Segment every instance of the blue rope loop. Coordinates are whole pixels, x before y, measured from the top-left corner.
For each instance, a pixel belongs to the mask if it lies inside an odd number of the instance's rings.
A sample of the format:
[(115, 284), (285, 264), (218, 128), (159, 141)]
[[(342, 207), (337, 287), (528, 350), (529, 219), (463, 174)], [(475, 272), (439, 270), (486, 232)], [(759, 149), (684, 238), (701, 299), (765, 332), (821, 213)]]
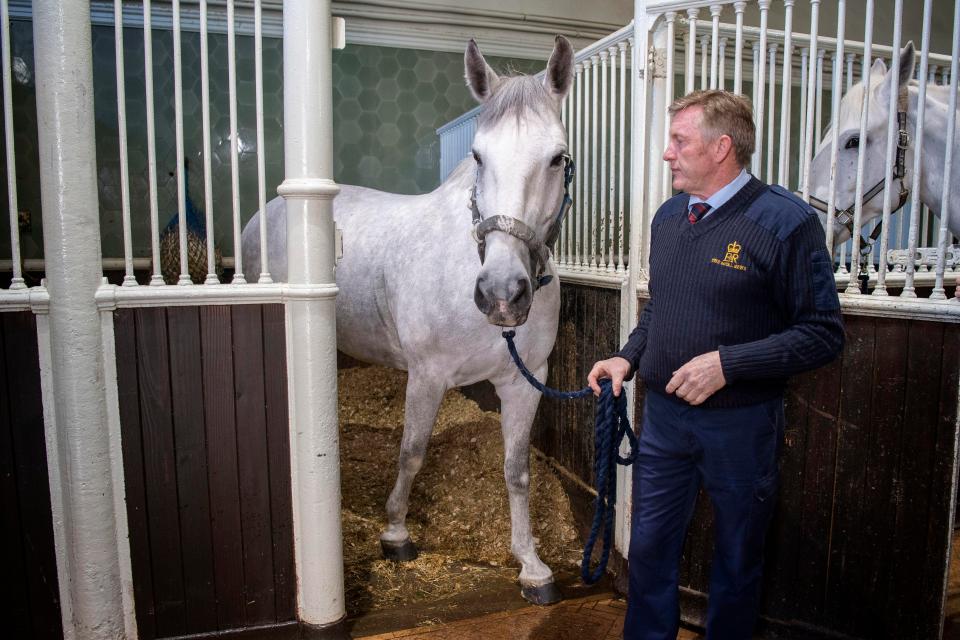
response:
[[(595, 510), (590, 533), (584, 549), (581, 565), (581, 577), (586, 584), (591, 585), (597, 582), (605, 573), (612, 544), (616, 498), (616, 465), (629, 466), (636, 459), (637, 441), (629, 422), (625, 394), (614, 396), (611, 380), (603, 378), (600, 382), (601, 396), (596, 404), (595, 417), (595, 453), (594, 470), (596, 491)], [(548, 387), (535, 378), (522, 361), (514, 344), (515, 331), (503, 331), (511, 357), (521, 373), (530, 384), (548, 398), (564, 400), (583, 398), (593, 394), (589, 386), (576, 391), (565, 392)], [(597, 567), (591, 573), (590, 562), (596, 542), (602, 534), (602, 549)], [(624, 437), (629, 441), (630, 453), (626, 458), (619, 455), (619, 449)]]

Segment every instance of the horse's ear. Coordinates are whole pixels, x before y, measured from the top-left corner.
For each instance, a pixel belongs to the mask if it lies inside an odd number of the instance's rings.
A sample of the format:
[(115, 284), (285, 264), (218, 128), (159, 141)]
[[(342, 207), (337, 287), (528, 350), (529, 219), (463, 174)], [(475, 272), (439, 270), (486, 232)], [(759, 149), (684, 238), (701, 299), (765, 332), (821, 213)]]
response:
[(909, 81), (913, 78), (915, 65), (915, 48), (911, 39), (902, 50), (900, 56), (899, 77), (898, 81), (900, 87), (906, 86)]
[(464, 61), (466, 82), (472, 94), (477, 101), (482, 103), (489, 99), (500, 79), (494, 71), (487, 64), (475, 41), (470, 39), (465, 50)]
[(553, 96), (559, 101), (565, 97), (571, 88), (573, 80), (573, 65), (574, 53), (571, 44), (565, 37), (558, 35), (555, 40), (555, 46), (549, 60), (544, 79), (544, 84)]

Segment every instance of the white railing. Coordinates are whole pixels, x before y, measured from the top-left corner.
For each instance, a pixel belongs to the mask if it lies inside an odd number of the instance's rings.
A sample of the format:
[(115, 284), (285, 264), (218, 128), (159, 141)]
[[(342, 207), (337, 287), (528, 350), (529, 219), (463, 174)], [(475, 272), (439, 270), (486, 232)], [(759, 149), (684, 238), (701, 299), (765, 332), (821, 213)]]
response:
[[(114, 0), (112, 21), (102, 5), (95, 11), (98, 25), (144, 25), (140, 30), (113, 29), (116, 72), (116, 100), (119, 188), (122, 257), (103, 256), (104, 271), (123, 271), (122, 289), (127, 290), (146, 285), (157, 289), (177, 284), (163, 295), (171, 299), (197, 300), (196, 294), (187, 294), (185, 287), (221, 285), (217, 267), (234, 268), (233, 285), (253, 282), (272, 284), (266, 252), (267, 227), (261, 223), (262, 272), (245, 275), (239, 253), (241, 220), (237, 82), (252, 81), (255, 89), (255, 148), (244, 148), (245, 155), (256, 154), (257, 205), (262, 209), (267, 198), (264, 145), (263, 24), (262, 0), (251, 0), (236, 8), (237, 0), (226, 0), (208, 8), (208, 0), (134, 3)], [(230, 246), (229, 238), (216, 238), (212, 161), (215, 151), (211, 140), (210, 33), (226, 34), (230, 123), (229, 153), (231, 226), (234, 256), (220, 257), (220, 243)], [(181, 31), (200, 36), (200, 114), (192, 116), (202, 120), (202, 170), (204, 214), (197, 220), (203, 231), (198, 234), (186, 224), (187, 198), (184, 158), (185, 115)], [(10, 293), (26, 289), (22, 271), (44, 271), (43, 258), (22, 259), (19, 228), (14, 135), (16, 131), (11, 86), (10, 27), (10, 0), (0, 0), (2, 35), (3, 98), (10, 240), (10, 254), (0, 256), (0, 271), (11, 271)], [(175, 137), (176, 214), (179, 222), (164, 232), (167, 221), (160, 216), (157, 136), (161, 127)], [(135, 71), (126, 63), (131, 46), (123, 40), (136, 33), (143, 39), (142, 95), (131, 95), (126, 81)], [(159, 122), (154, 106), (160, 97), (154, 75), (162, 68), (173, 76), (172, 120)], [(145, 138), (146, 157), (136, 157), (137, 166), (144, 165), (146, 193), (131, 193), (131, 153), (127, 138), (133, 136)], [(250, 78), (237, 78), (237, 30), (253, 40), (254, 64)], [(153, 18), (158, 15), (172, 39), (171, 66), (157, 68), (154, 64), (158, 52)], [(138, 116), (146, 121), (143, 130), (128, 129), (128, 105), (136, 103), (145, 111)], [(264, 297), (250, 288), (241, 288), (229, 295)], [(19, 18), (29, 17), (29, 5), (16, 5)], [(127, 293), (122, 290), (113, 297), (123, 300)], [(280, 32), (273, 15), (272, 31)], [(227, 201), (217, 203), (220, 209), (227, 208)], [(131, 294), (131, 303), (143, 297)], [(205, 276), (198, 277), (198, 263)]]

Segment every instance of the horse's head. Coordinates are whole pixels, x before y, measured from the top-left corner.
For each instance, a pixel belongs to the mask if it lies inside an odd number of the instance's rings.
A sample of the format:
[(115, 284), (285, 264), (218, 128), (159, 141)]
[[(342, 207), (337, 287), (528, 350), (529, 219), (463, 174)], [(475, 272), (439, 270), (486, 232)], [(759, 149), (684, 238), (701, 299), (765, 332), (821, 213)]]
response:
[(470, 40), (465, 53), (465, 76), (472, 94), (483, 106), (479, 114), (472, 152), (476, 168), (476, 180), (473, 192), (475, 231), (481, 244), (482, 265), (477, 278), (474, 295), (475, 303), (493, 325), (516, 326), (525, 323), (537, 287), (547, 283), (547, 248), (556, 232), (564, 198), (564, 176), (569, 161), (566, 134), (560, 116), (561, 102), (569, 91), (573, 77), (573, 49), (565, 38), (558, 36), (543, 79), (527, 76), (501, 78), (488, 66), (474, 41)]
[[(841, 100), (838, 121), (832, 125), (838, 128), (838, 154), (836, 166), (836, 186), (833, 216), (848, 209), (852, 217), (856, 193), (858, 154), (865, 153), (863, 183), (864, 194), (877, 185), (882, 185), (890, 166), (886, 160), (887, 128), (889, 120), (897, 115), (889, 110), (890, 91), (905, 89), (913, 74), (915, 51), (910, 41), (901, 52), (898, 78), (894, 78), (881, 59), (877, 59), (870, 70), (867, 89), (863, 81), (856, 83)], [(824, 135), (810, 166), (810, 199), (821, 211), (821, 219), (826, 229), (827, 217), (826, 208), (829, 192), (832, 132), (829, 128)], [(895, 184), (893, 189), (870, 198), (864, 197), (860, 222), (865, 223), (883, 213), (884, 196), (891, 201), (891, 210), (896, 209), (901, 191)], [(865, 141), (860, 138), (861, 104), (866, 90), (870, 91)], [(850, 227), (834, 222), (834, 243), (839, 244), (850, 238)]]

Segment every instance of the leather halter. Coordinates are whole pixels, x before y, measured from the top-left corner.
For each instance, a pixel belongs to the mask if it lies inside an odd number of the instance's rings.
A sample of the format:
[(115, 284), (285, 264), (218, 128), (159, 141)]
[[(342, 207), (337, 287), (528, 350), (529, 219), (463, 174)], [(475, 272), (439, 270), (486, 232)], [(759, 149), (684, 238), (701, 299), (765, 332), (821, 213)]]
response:
[[(898, 109), (897, 113), (898, 131), (897, 149), (895, 163), (893, 169), (893, 178), (900, 182), (899, 201), (890, 213), (898, 211), (904, 206), (910, 194), (905, 184), (906, 169), (905, 164), (905, 154), (910, 145), (910, 138), (907, 129), (907, 86), (901, 86), (898, 92)], [(854, 214), (856, 201), (847, 208), (842, 210), (836, 209), (832, 212), (836, 222), (847, 228), (851, 236), (858, 232), (854, 229)], [(876, 240), (882, 231), (882, 222), (876, 226), (869, 237), (861, 235), (860, 253), (862, 258), (870, 254)], [(885, 187), (886, 176), (870, 188), (862, 197), (862, 206), (884, 191)], [(827, 202), (810, 195), (809, 204), (816, 209), (826, 214), (830, 213)]]
[(559, 234), (562, 221), (572, 203), (569, 188), (575, 173), (575, 163), (568, 154), (563, 154), (564, 165), (564, 196), (558, 211), (551, 222), (544, 240), (540, 240), (533, 229), (517, 218), (505, 215), (494, 215), (487, 218), (482, 217), (476, 202), (476, 182), (471, 189), (470, 206), (472, 214), (473, 236), (477, 243), (479, 257), (482, 265), (485, 258), (485, 236), (491, 232), (501, 231), (521, 240), (529, 249), (534, 270), (534, 291), (552, 281), (552, 276), (544, 274), (554, 244)]

